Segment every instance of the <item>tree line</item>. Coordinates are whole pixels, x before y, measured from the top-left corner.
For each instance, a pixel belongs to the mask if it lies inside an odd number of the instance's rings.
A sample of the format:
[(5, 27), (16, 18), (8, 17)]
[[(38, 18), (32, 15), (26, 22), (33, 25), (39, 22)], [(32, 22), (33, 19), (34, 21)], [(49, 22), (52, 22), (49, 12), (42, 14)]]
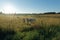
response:
[[(60, 12), (46, 12), (44, 13), (37, 13), (40, 14), (60, 14)], [(0, 14), (5, 14), (2, 12), (0, 12)], [(34, 14), (38, 14), (36, 13), (31, 13)], [(29, 13), (28, 12), (28, 14), (29, 14)]]
[(60, 12), (55, 13), (57, 12), (47, 12), (42, 14), (60, 14)]

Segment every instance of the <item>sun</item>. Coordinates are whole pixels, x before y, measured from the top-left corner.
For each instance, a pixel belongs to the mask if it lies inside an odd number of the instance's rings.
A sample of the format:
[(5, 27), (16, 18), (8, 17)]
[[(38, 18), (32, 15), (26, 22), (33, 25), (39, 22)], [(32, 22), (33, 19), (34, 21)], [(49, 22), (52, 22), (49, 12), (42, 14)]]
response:
[(5, 4), (3, 7), (3, 13), (8, 14), (12, 14), (16, 12), (16, 11), (15, 7), (11, 4)]

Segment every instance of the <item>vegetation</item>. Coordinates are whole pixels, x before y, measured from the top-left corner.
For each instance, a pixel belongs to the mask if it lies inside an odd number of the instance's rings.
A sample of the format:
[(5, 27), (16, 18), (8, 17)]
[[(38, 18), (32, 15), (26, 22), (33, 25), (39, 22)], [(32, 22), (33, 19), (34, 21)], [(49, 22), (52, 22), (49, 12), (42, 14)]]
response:
[[(9, 14), (5, 15), (7, 14), (4, 14), (0, 15), (0, 40), (60, 40), (60, 14), (50, 14), (46, 15), (48, 14), (44, 15), (46, 14), (39, 15), (35, 14), (36, 15), (31, 14), (33, 15), (26, 15), (28, 14), (24, 15), (7, 15)], [(33, 22), (28, 21), (26, 22), (25, 22), (22, 20), (26, 18), (31, 18), (37, 20)]]
[(43, 13), (46, 14), (56, 14), (56, 12), (45, 12), (47, 13)]

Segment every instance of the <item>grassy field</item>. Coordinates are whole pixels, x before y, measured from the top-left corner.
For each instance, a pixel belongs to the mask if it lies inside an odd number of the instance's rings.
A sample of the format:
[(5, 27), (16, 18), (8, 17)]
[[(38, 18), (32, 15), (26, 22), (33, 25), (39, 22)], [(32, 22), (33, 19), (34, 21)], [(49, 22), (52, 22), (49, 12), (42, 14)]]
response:
[[(60, 40), (60, 14), (43, 14), (37, 15), (39, 14), (33, 15), (34, 14), (28, 15), (30, 14), (26, 15), (28, 14), (22, 15), (23, 14), (19, 15), (11, 15), (5, 14), (1, 14), (0, 17), (0, 40)], [(24, 19), (33, 19), (36, 21), (30, 22), (31, 21), (24, 22)]]

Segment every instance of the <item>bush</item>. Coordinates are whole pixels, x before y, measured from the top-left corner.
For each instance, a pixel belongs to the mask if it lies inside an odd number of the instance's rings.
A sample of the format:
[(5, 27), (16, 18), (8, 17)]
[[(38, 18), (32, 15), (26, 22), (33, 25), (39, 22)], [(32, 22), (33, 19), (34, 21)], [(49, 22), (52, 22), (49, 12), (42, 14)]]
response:
[(58, 25), (51, 25), (48, 27), (49, 26), (43, 27), (39, 27), (41, 28), (37, 29), (33, 27), (26, 27), (21, 31), (16, 31), (16, 32), (12, 30), (5, 30), (1, 28), (0, 31), (0, 40), (59, 40), (60, 36), (60, 26)]

